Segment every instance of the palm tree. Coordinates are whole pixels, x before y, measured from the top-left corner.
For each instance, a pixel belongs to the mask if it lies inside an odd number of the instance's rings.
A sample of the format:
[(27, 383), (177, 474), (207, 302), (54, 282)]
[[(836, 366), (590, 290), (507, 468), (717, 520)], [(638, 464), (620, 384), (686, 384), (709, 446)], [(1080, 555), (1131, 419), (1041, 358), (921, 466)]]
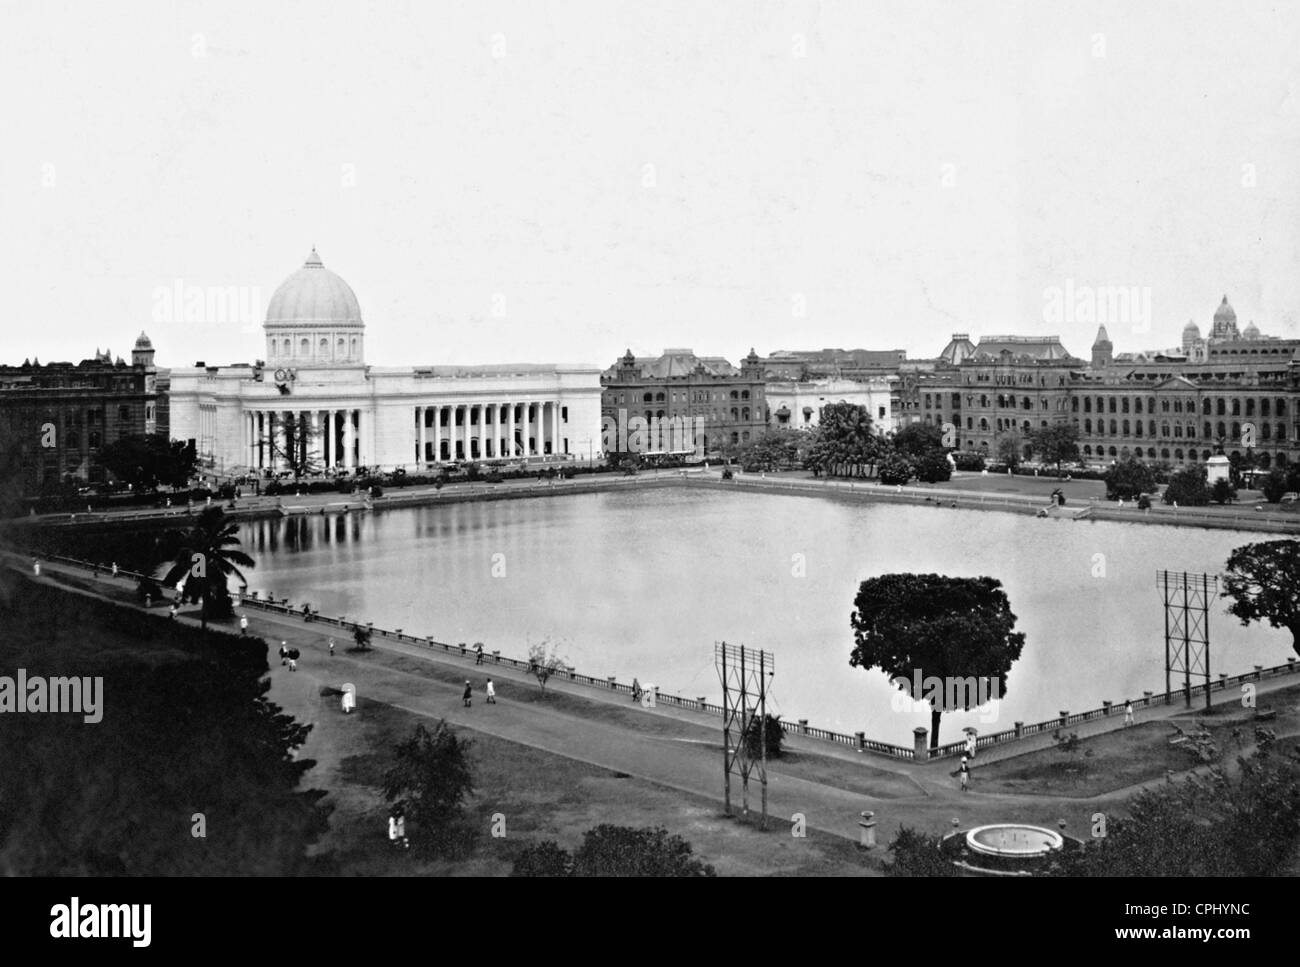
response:
[(235, 576), (247, 583), (238, 566), (253, 568), (256, 562), (248, 555), (235, 547), (241, 543), (237, 537), (238, 525), (227, 521), (223, 509), (218, 506), (211, 506), (202, 511), (192, 529), (181, 536), (175, 560), (163, 582), (170, 586), (182, 580), (194, 579), (199, 581), (201, 600), (201, 626), (205, 631), (210, 592), (216, 583), (224, 590), (230, 577)]

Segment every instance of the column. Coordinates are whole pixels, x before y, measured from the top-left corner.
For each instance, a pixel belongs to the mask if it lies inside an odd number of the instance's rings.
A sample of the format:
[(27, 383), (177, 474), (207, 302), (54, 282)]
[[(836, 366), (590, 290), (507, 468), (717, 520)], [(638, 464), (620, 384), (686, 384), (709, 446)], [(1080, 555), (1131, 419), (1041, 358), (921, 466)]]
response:
[(551, 436), (553, 453), (558, 454), (563, 451), (562, 431), (560, 417), (560, 406), (558, 400), (551, 403), (552, 420), (551, 421), (552, 427)]
[(350, 469), (355, 467), (353, 442), (354, 432), (351, 410), (343, 410), (343, 467)]
[(505, 406), (498, 401), (494, 406), (494, 431), (497, 442), (495, 449), (499, 459), (506, 457), (508, 452), (505, 436)]
[(463, 410), (461, 427), (462, 459), (468, 461), (470, 458), (470, 428), (469, 424), (470, 412), (470, 408), (468, 404), (464, 404), (461, 408)]
[(431, 423), (432, 435), (432, 448), (433, 460), (436, 462), (441, 462), (441, 420), (444, 407), (440, 406), (433, 407), (433, 415)]
[(504, 422), (504, 428), (507, 439), (507, 453), (509, 457), (513, 458), (517, 456), (514, 443), (515, 431), (515, 420), (516, 414), (514, 401), (506, 404), (506, 418)]
[(416, 437), (416, 468), (417, 472), (422, 469), (425, 456), (425, 427), (424, 423), (426, 411), (426, 408), (418, 406), (415, 409)]
[(322, 412), (318, 409), (314, 409), (309, 412), (310, 428), (307, 443), (309, 466), (319, 468), (323, 457), (323, 449), (321, 445), (322, 435)]
[(356, 423), (355, 431), (356, 445), (356, 452), (353, 463), (358, 466), (367, 465), (371, 462), (367, 457), (368, 429), (363, 422), (363, 411), (360, 407), (354, 410)]
[(326, 469), (332, 468), (334, 460), (336, 447), (333, 435), (335, 424), (335, 414), (332, 409), (324, 411), (323, 435), (321, 449), (322, 461)]
[(539, 401), (534, 403), (535, 409), (535, 442), (536, 454), (541, 457), (544, 453), (544, 404)]

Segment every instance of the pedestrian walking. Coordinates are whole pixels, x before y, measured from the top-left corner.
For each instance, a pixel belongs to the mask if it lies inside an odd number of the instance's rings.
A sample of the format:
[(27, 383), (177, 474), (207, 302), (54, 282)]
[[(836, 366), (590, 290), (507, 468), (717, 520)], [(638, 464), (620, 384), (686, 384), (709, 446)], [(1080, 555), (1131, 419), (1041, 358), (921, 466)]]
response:
[(173, 602), (170, 609), (169, 615), (170, 619), (175, 619), (178, 613), (178, 609), (177, 604)]
[(966, 756), (973, 760), (976, 753), (976, 735), (974, 731), (967, 731), (966, 746)]
[(289, 667), (291, 671), (296, 671), (296, 656), (291, 656), (289, 659)]
[(478, 642), (475, 644), (476, 658), (475, 665), (482, 665), (484, 658), (484, 648), (482, 642)]
[(329, 653), (330, 657), (333, 657), (336, 643), (334, 638), (332, 636), (328, 642)]
[(493, 681), (489, 678), (486, 684), (486, 703), (491, 704), (496, 704), (495, 689)]
[(115, 578), (118, 576), (118, 565), (113, 561), (111, 568), (112, 577)]
[(37, 558), (33, 557), (32, 561), (33, 571), (35, 576), (40, 576), (40, 563)]
[(1124, 722), (1124, 726), (1127, 727), (1134, 725), (1134, 712), (1131, 700), (1127, 700), (1125, 705)]
[(470, 681), (466, 679), (463, 695), (463, 703), (464, 707), (471, 707), (472, 691), (472, 687)]
[(241, 614), (240, 621), (239, 623), (241, 636), (247, 636), (248, 621), (246, 615)]
[(638, 680), (635, 676), (631, 688), (632, 699), (635, 704), (640, 701), (642, 690)]
[(968, 791), (969, 771), (970, 773), (967, 757), (963, 755), (959, 771), (961, 787), (962, 792)]
[(283, 640), (280, 647), (280, 654), (282, 666), (287, 665), (287, 653), (288, 655), (287, 641)]

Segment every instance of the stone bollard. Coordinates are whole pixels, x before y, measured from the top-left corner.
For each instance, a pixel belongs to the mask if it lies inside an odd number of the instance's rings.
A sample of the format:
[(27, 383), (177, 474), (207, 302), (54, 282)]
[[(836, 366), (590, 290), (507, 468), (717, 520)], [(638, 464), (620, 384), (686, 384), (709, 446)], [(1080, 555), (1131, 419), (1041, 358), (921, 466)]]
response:
[(801, 734), (806, 735), (808, 734), (808, 719), (798, 719), (798, 726)]
[(1254, 670), (1254, 676), (1256, 680), (1260, 680), (1262, 678), (1262, 674), (1263, 666), (1257, 664), (1253, 666)]
[(696, 700), (700, 709), (704, 709), (706, 706), (706, 696), (698, 696)]
[(1060, 725), (1065, 726), (1066, 724), (1066, 719), (1068, 718), (1069, 712), (1068, 710), (1059, 710), (1060, 721)]
[(863, 731), (855, 732), (857, 751), (861, 752), (865, 750), (865, 734)]
[(928, 738), (928, 729), (919, 726), (914, 728), (914, 757), (915, 761), (922, 762), (928, 761), (929, 757)]
[(607, 681), (609, 686), (612, 690), (616, 688), (616, 676), (607, 676)]
[(1024, 734), (1024, 721), (1016, 721), (1014, 724), (1015, 736), (1018, 738), (1022, 738)]
[(494, 662), (499, 664), (501, 659), (500, 656), (500, 651), (494, 649), (493, 652)]
[(1103, 716), (1110, 716), (1113, 707), (1113, 703), (1111, 701), (1103, 700), (1102, 704), (1103, 710)]
[(1144, 690), (1143, 694), (1144, 698), (1144, 707), (1150, 707), (1154, 693), (1149, 690)]
[(1222, 672), (1218, 674), (1219, 683), (1219, 687), (1222, 689), (1227, 687), (1228, 674)]
[(876, 845), (876, 824), (873, 811), (861, 811), (859, 824), (860, 830), (860, 847), (866, 849), (873, 849)]

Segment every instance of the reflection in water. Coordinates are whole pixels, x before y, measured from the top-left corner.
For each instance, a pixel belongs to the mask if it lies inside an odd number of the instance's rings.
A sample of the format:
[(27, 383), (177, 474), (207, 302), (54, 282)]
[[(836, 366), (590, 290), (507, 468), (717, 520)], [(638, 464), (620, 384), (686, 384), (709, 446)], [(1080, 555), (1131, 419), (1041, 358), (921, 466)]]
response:
[[(721, 697), (711, 652), (718, 639), (764, 648), (777, 656), (772, 699), (784, 717), (909, 745), (913, 726), (929, 724), (927, 713), (895, 704), (884, 674), (849, 667), (852, 637), (848, 619), (859, 581), (891, 570), (992, 576), (1002, 581), (1028, 642), (997, 711), (945, 714), (940, 736), (952, 740), (966, 724), (992, 731), (1141, 694), (1163, 688), (1163, 614), (1154, 576), (1158, 568), (1218, 573), (1232, 548), (1261, 535), (889, 505), (861, 505), (762, 494), (685, 490), (655, 490), (407, 508), (364, 514), (302, 516), (242, 525), (259, 566), (250, 573), (250, 586), (383, 626), (452, 641), (484, 641), (487, 648), (522, 657), (530, 644), (550, 637), (584, 674), (640, 679), (681, 695)], [(1257, 626), (1243, 628), (1217, 605), (1211, 615), (1213, 673), (1246, 671), (1255, 663), (1278, 664), (1291, 654), (1288, 634)]]

